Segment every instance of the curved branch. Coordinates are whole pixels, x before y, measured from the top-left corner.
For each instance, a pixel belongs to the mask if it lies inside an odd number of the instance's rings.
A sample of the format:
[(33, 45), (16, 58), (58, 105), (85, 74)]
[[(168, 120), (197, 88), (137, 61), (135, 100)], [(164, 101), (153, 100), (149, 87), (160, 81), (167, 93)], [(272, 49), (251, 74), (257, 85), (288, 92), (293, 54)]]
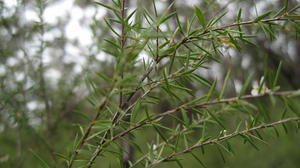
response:
[[(251, 21), (237, 22), (231, 24), (218, 27), (210, 29), (207, 29), (199, 33), (197, 36), (199, 36), (207, 34), (211, 32), (222, 30), (224, 30), (228, 28), (244, 25), (249, 25), (253, 24), (258, 23), (258, 21), (254, 20), (249, 20)], [(283, 21), (294, 20), (292, 21), (300, 20), (300, 17), (290, 18), (279, 17), (275, 18), (266, 19), (259, 21), (260, 22), (266, 23), (271, 22), (279, 21)], [(186, 41), (189, 41), (190, 39), (191, 38), (187, 38)]]
[(120, 138), (136, 129), (137, 129), (147, 124), (151, 124), (154, 121), (170, 114), (172, 114), (176, 112), (181, 109), (188, 110), (188, 109), (199, 108), (205, 108), (206, 106), (218, 104), (234, 102), (241, 100), (252, 99), (261, 97), (269, 95), (278, 96), (288, 96), (298, 94), (300, 94), (300, 90), (297, 90), (293, 91), (289, 91), (275, 92), (271, 92), (255, 95), (247, 95), (240, 97), (236, 97), (218, 100), (215, 100), (207, 102), (194, 105), (186, 106), (183, 105), (156, 115), (152, 117), (149, 119), (137, 124), (118, 134), (111, 139), (111, 141), (113, 141)]
[(90, 133), (92, 128), (95, 124), (95, 122), (99, 117), (102, 110), (104, 109), (110, 98), (108, 97), (107, 97), (103, 99), (103, 100), (100, 104), (97, 111), (96, 112), (92, 120), (89, 124), (87, 128), (86, 128), (83, 136), (80, 140), (78, 145), (76, 147), (74, 151), (71, 156), (71, 158), (68, 163), (67, 167), (70, 168), (72, 167), (75, 160), (79, 152), (79, 151), (84, 145)]
[(198, 143), (182, 151), (171, 154), (161, 159), (154, 162), (148, 166), (146, 167), (152, 167), (164, 161), (169, 160), (179, 155), (186, 154), (184, 153), (189, 153), (195, 149), (197, 149), (210, 144), (214, 144), (231, 138), (235, 137), (239, 135), (250, 133), (257, 130), (275, 126), (281, 124), (294, 121), (299, 121), (300, 119), (299, 117), (293, 117), (295, 118), (290, 118), (274, 122), (266, 124), (262, 124), (258, 126), (245, 130), (237, 132), (232, 133), (228, 135), (223, 136), (212, 140), (208, 140), (208, 141), (202, 143)]

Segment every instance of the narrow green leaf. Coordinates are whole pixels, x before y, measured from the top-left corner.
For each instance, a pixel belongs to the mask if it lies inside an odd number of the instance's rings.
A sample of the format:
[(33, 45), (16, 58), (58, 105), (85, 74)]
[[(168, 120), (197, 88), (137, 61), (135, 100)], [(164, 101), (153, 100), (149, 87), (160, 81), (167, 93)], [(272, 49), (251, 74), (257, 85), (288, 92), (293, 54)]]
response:
[(255, 47), (257, 47), (257, 45), (249, 40), (248, 40), (244, 38), (240, 38), (240, 40), (246, 43)]
[(72, 151), (75, 151), (77, 148), (80, 142), (79, 143), (79, 138), (78, 133), (76, 133), (73, 143), (72, 147)]
[[(101, 134), (109, 130), (111, 128), (109, 127), (104, 128), (106, 127), (100, 127), (102, 130), (98, 132), (91, 134), (88, 138), (87, 136), (86, 141), (88, 141), (94, 138), (99, 136)], [(99, 128), (99, 126), (94, 126), (94, 130), (96, 128)]]
[(81, 134), (84, 135), (84, 131), (83, 127), (79, 124), (76, 125), (79, 127), (80, 131)]
[[(155, 123), (151, 124), (154, 125), (158, 127), (166, 130), (170, 132), (174, 132), (174, 130), (165, 126)], [(174, 116), (173, 115), (173, 117), (174, 117)]]
[(274, 127), (272, 127), (277, 137), (279, 137), (280, 133), (279, 135), (279, 132), (276, 127), (272, 126)]
[(288, 0), (285, 0), (285, 2), (284, 7), (279, 10), (273, 17), (277, 17), (280, 16), (286, 12), (288, 8)]
[(103, 73), (101, 72), (96, 72), (97, 75), (104, 80), (110, 83), (112, 83), (113, 80), (109, 77)]
[(224, 78), (223, 88), (222, 86), (221, 92), (219, 96), (219, 99), (223, 98), (223, 96), (227, 87), (228, 82), (231, 72), (231, 68), (227, 73), (225, 79)]
[(203, 27), (204, 29), (206, 26), (206, 20), (204, 15), (200, 9), (201, 8), (199, 8), (195, 6), (194, 9), (194, 11), (197, 17), (199, 22)]
[(299, 8), (300, 8), (300, 4), (299, 4), (293, 8), (286, 13), (291, 13), (295, 11)]
[(108, 39), (104, 39), (104, 41), (105, 41), (118, 49), (121, 49), (120, 45), (118, 45), (120, 44), (116, 42)]
[(130, 117), (131, 117), (130, 121), (132, 121), (131, 124), (134, 124), (134, 121), (136, 121), (137, 116), (140, 111), (139, 112), (141, 103), (142, 100), (140, 99), (138, 99), (136, 105), (132, 108)]
[(214, 93), (217, 82), (217, 78), (216, 80), (214, 80), (213, 84), (211, 86), (209, 91), (207, 95), (207, 101), (209, 101), (213, 94)]
[(269, 23), (268, 25), (261, 22), (258, 22), (261, 27), (263, 30), (267, 38), (269, 36), (270, 39), (272, 40), (276, 39), (276, 36), (273, 30), (273, 29)]
[(153, 7), (154, 11), (156, 17), (158, 17), (158, 14), (156, 5), (155, 0), (152, 0)]
[(85, 114), (85, 113), (78, 110), (74, 110), (74, 114), (77, 114), (88, 121), (92, 120), (86, 115), (88, 114)]
[(184, 123), (184, 124), (187, 128), (190, 124), (190, 120), (187, 114), (187, 113), (188, 112), (183, 109), (179, 110), (181, 111), (181, 113)]
[(296, 14), (294, 15), (285, 15), (284, 18), (291, 19), (299, 19), (300, 18), (300, 14)]
[(167, 142), (167, 138), (165, 137), (163, 132), (161, 132), (161, 130), (157, 127), (157, 123), (156, 125), (152, 124), (153, 127), (162, 139), (166, 142)]
[(107, 19), (105, 18), (104, 20), (109, 29), (116, 35), (120, 38), (120, 36), (117, 32), (115, 29), (114, 31), (114, 29)]
[(167, 56), (172, 53), (176, 51), (177, 47), (176, 45), (173, 46), (165, 50), (160, 54), (158, 55), (163, 56)]
[(238, 43), (228, 31), (227, 33), (228, 35), (231, 43), (235, 44), (234, 45), (233, 47), (238, 49), (240, 52), (241, 48)]
[(194, 15), (191, 20), (192, 21), (188, 20), (187, 21), (186, 26), (186, 30), (187, 34), (190, 34), (191, 29), (192, 31), (192, 26), (196, 17), (195, 15)]
[(216, 146), (221, 157), (224, 163), (226, 163), (225, 157), (223, 153), (219, 148), (220, 147)]
[(192, 90), (188, 88), (177, 85), (173, 84), (169, 84), (169, 86), (170, 86), (177, 89), (184, 91), (190, 94), (191, 94)]
[[(218, 142), (216, 144), (219, 146), (225, 151), (230, 154), (233, 154), (231, 150), (226, 148), (224, 145)], [(228, 142), (227, 144), (229, 144)]]
[(227, 11), (225, 12), (219, 16), (219, 17), (214, 20), (211, 21), (211, 23), (209, 23), (207, 27), (211, 27), (215, 25), (218, 21), (224, 17), (228, 12)]
[(282, 97), (284, 99), (285, 103), (285, 104), (293, 113), (299, 117), (300, 117), (300, 114), (295, 106), (292, 101), (288, 98)]
[(273, 82), (273, 83), (272, 89), (274, 90), (277, 84), (279, 75), (281, 70), (282, 65), (282, 61), (280, 61), (280, 62), (277, 69)]
[(259, 102), (257, 108), (258, 106), (258, 108), (261, 113), (262, 115), (263, 113), (263, 116), (266, 121), (270, 121), (271, 119), (270, 114), (269, 114), (267, 109), (266, 108), (263, 104)]
[(248, 136), (243, 134), (238, 134), (242, 137), (243, 137), (246, 142), (250, 142), (249, 143), (252, 147), (258, 151), (259, 151), (259, 148), (255, 145), (254, 141), (253, 143), (252, 141)]
[(206, 54), (211, 55), (211, 53), (202, 47), (198, 44), (194, 42), (191, 43), (196, 46), (198, 48), (206, 53)]
[[(144, 17), (149, 24), (149, 25), (152, 25), (152, 23), (150, 22), (150, 20), (153, 22), (155, 20), (153, 18), (151, 15), (148, 11), (147, 9), (144, 8), (144, 12), (143, 13), (144, 14)], [(153, 28), (156, 28), (153, 26)], [(149, 20), (149, 19), (151, 19)]]
[(261, 21), (263, 19), (269, 16), (273, 11), (269, 11), (255, 18), (254, 21), (255, 22)]
[(193, 73), (192, 75), (191, 73), (191, 77), (200, 83), (209, 87), (211, 87), (211, 85), (212, 85), (210, 81), (209, 81), (203, 77), (197, 74)]
[(47, 163), (46, 161), (45, 161), (37, 154), (32, 150), (30, 148), (30, 151), (33, 155), (35, 158), (39, 163), (42, 168), (50, 168), (50, 167)]
[(68, 157), (60, 153), (54, 152), (55, 155), (64, 160), (68, 161), (70, 159)]
[(185, 35), (184, 31), (181, 25), (182, 24), (179, 20), (178, 14), (176, 14), (176, 19), (179, 29), (180, 32), (184, 37)]
[(237, 22), (239, 22), (241, 21), (242, 8), (240, 8), (238, 12), (237, 19), (236, 18)]
[(163, 89), (171, 96), (175, 98), (180, 101), (181, 101), (181, 99), (177, 94), (172, 91), (172, 89), (169, 89), (168, 86), (162, 86), (162, 90)]
[(113, 11), (114, 12), (118, 12), (118, 10), (110, 6), (100, 2), (93, 2), (96, 4), (108, 9)]
[(202, 96), (204, 97), (197, 98), (191, 101), (184, 104), (183, 106), (186, 106), (195, 104), (207, 98), (206, 96)]
[(128, 51), (127, 58), (129, 59), (125, 60), (129, 62), (135, 60), (143, 50), (148, 43), (149, 39), (150, 38), (146, 38), (141, 42), (142, 43), (138, 42), (135, 44), (133, 46), (129, 52)]
[(185, 148), (189, 148), (189, 145), (188, 140), (186, 134), (183, 134), (183, 139)]
[(227, 129), (225, 127), (219, 119), (212, 113), (208, 110), (206, 110), (208, 113), (218, 124), (219, 125), (224, 129)]
[(133, 16), (137, 11), (137, 9), (134, 10), (134, 11), (129, 14), (125, 21), (126, 24)]
[(249, 86), (251, 81), (252, 81), (252, 78), (254, 74), (252, 72), (247, 78), (244, 85), (243, 86), (239, 94), (239, 98), (240, 97), (245, 94), (245, 93), (247, 90)]
[(161, 18), (160, 19), (157, 23), (157, 25), (160, 25), (165, 22), (172, 17), (176, 15), (176, 12), (173, 12)]
[(204, 166), (202, 167), (206, 168), (205, 164), (199, 159), (199, 157), (192, 152), (189, 153), (201, 164), (199, 165)]
[[(184, 121), (177, 117), (178, 116), (172, 115), (168, 115), (173, 118), (183, 125), (185, 125)], [(173, 129), (173, 131), (174, 131), (174, 130)]]
[[(251, 134), (246, 134), (249, 136), (263, 143), (268, 145), (268, 143), (261, 138)], [(255, 132), (258, 133), (257, 129)], [(260, 134), (256, 134), (259, 136), (260, 136)]]
[(288, 134), (288, 130), (285, 124), (283, 123), (282, 122), (282, 126), (286, 134)]
[(180, 168), (183, 168), (183, 166), (179, 160), (178, 159), (174, 159), (174, 160)]

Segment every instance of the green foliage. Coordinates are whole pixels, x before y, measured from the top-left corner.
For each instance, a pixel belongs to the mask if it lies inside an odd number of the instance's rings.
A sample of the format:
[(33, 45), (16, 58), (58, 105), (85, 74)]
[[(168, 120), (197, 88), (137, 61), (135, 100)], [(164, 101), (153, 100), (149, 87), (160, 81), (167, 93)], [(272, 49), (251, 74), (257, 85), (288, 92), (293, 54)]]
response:
[[(96, 1), (92, 7), (106, 12), (104, 17), (99, 18), (96, 11), (89, 28), (94, 36), (90, 46), (79, 46), (80, 40), (69, 41), (67, 37), (50, 40), (46, 38), (51, 29), (60, 28), (61, 21), (52, 26), (44, 20), (44, 14), (49, 4), (44, 1), (37, 1), (33, 4), (23, 1), (36, 10), (38, 21), (28, 24), (24, 29), (32, 26), (29, 31), (15, 30), (21, 17), (17, 11), (10, 17), (2, 13), (8, 10), (1, 1), (1, 32), (7, 36), (1, 43), (1, 66), (5, 67), (5, 74), (1, 76), (1, 105), (0, 144), (4, 148), (0, 152), (0, 166), (11, 167), (92, 167), (176, 167), (242, 167), (238, 159), (247, 157), (248, 153), (258, 153), (271, 146), (274, 151), (279, 148), (272, 139), (274, 135), (284, 139), (295, 136), (300, 124), (299, 101), (299, 79), (291, 79), (289, 62), (287, 58), (279, 57), (271, 45), (283, 33), (287, 39), (294, 39), (299, 34), (299, 5), (294, 4), (290, 10), (290, 2), (286, 0), (283, 7), (247, 17), (243, 16), (247, 10), (237, 2), (231, 2), (240, 8), (232, 19), (232, 12), (226, 11), (215, 1), (204, 2), (194, 7), (187, 6), (181, 7), (174, 1), (167, 4), (161, 10), (158, 5), (159, 1), (140, 1), (134, 6), (127, 0)], [(78, 55), (84, 55), (85, 64), (70, 55), (59, 56), (71, 45), (78, 45)], [(51, 69), (59, 70), (61, 77), (55, 82), (47, 77)], [(25, 42), (9, 48), (19, 37)], [(33, 42), (37, 46), (35, 50), (25, 48)], [(96, 60), (99, 53), (110, 59)], [(295, 140), (285, 147), (296, 146), (299, 141)], [(81, 72), (74, 72), (77, 66), (82, 66)], [(25, 75), (24, 79), (17, 79), (19, 73)], [(51, 64), (44, 60), (51, 55)], [(286, 49), (287, 57), (291, 51)], [(28, 148), (32, 154), (27, 156)], [(299, 44), (295, 39), (292, 44)], [(19, 3), (16, 8), (23, 6)], [(84, 6), (83, 2), (76, 2)], [(16, 64), (12, 60), (18, 60)]]

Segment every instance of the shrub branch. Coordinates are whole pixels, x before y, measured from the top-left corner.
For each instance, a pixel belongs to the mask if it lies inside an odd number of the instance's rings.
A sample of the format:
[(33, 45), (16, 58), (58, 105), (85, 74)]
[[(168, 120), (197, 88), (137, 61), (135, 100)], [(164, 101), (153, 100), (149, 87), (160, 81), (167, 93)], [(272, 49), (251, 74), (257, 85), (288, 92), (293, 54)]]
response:
[(147, 166), (148, 167), (153, 167), (161, 162), (169, 160), (179, 155), (192, 152), (194, 150), (210, 144), (215, 144), (222, 141), (227, 140), (231, 138), (235, 137), (239, 135), (244, 135), (253, 132), (257, 130), (275, 126), (278, 125), (294, 121), (299, 121), (300, 119), (299, 117), (293, 117), (295, 118), (290, 118), (274, 122), (260, 125), (252, 128), (237, 132), (232, 133), (218, 138), (201, 143), (198, 143), (182, 151), (173, 153), (159, 160), (154, 161), (154, 162)]
[(282, 96), (286, 97), (291, 95), (300, 94), (300, 90), (296, 90), (294, 91), (288, 91), (276, 92), (272, 92), (264, 93), (256, 95), (247, 95), (240, 97), (236, 97), (218, 100), (215, 100), (207, 102), (194, 105), (186, 106), (179, 106), (175, 108), (156, 115), (152, 117), (149, 119), (137, 124), (118, 134), (111, 139), (111, 141), (113, 141), (120, 138), (129, 133), (147, 124), (151, 124), (154, 121), (163, 117), (174, 113), (181, 109), (188, 110), (188, 109), (199, 108), (204, 108), (210, 105), (220, 104), (225, 103), (235, 102), (239, 100), (253, 99), (256, 98), (263, 97), (269, 95), (278, 96)]

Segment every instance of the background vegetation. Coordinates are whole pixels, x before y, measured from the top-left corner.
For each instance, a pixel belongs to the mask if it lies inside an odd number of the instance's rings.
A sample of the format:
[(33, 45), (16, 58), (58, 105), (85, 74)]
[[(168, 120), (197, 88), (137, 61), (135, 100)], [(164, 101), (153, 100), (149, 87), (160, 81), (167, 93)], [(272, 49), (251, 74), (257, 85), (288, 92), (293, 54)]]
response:
[(299, 89), (300, 84), (299, 1), (268, 0), (242, 1), (237, 0), (217, 1), (130, 0), (93, 1), (71, 0), (60, 1), (50, 0), (5, 0), (0, 3), (0, 167), (143, 167), (292, 167), (300, 167), (300, 154), (297, 147), (300, 146), (299, 123)]

